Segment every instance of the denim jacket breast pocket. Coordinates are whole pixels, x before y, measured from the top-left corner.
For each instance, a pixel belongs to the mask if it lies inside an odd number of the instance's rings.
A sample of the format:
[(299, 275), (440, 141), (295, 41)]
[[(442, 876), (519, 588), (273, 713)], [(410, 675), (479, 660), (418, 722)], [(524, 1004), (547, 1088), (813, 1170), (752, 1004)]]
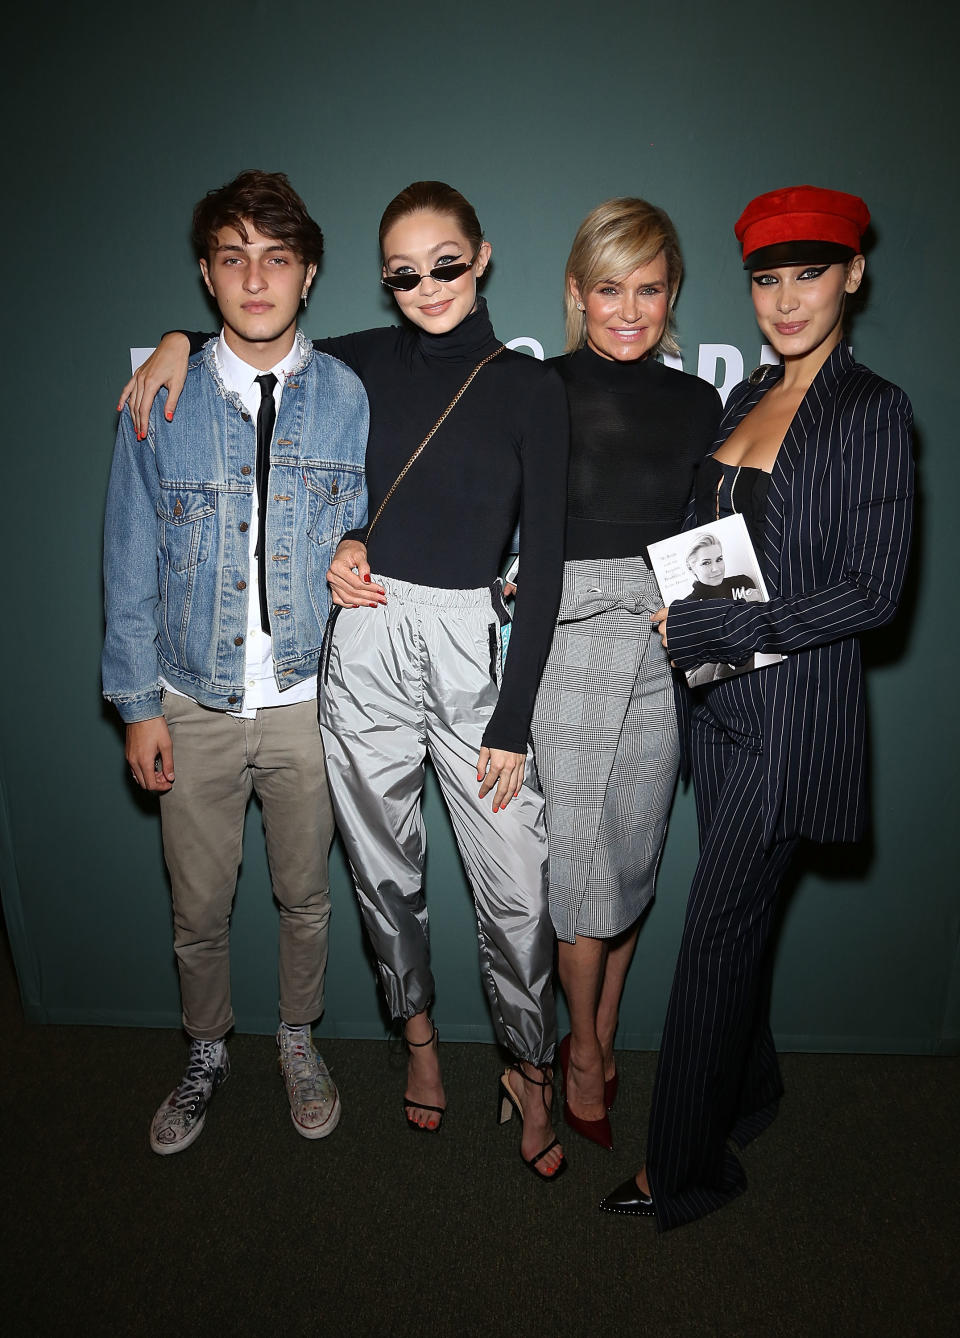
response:
[(328, 545), (345, 531), (354, 527), (358, 505), (364, 494), (364, 477), (362, 468), (340, 464), (309, 464), (301, 466), (303, 481), (307, 490), (308, 502), (308, 537), (317, 545)]
[(216, 512), (216, 492), (211, 489), (161, 484), (157, 505), (159, 524), (158, 540), (161, 553), (170, 571), (182, 574), (202, 565), (209, 556)]

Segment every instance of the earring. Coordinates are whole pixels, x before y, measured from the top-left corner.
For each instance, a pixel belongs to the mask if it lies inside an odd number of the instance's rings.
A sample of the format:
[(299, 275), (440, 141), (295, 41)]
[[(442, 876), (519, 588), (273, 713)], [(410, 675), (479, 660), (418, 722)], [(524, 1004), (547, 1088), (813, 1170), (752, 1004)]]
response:
[(577, 302), (577, 310), (581, 312), (585, 310), (584, 304), (581, 302)]
[(308, 290), (304, 289), (301, 295), (303, 307), (305, 310), (307, 306), (307, 291)]

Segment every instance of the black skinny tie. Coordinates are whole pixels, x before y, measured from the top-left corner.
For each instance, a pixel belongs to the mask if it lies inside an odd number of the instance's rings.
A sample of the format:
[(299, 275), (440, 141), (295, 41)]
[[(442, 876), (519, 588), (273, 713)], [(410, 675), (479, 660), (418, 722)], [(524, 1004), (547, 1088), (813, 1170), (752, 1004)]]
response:
[(256, 381), (262, 391), (257, 421), (256, 481), (259, 517), (258, 537), (255, 551), (258, 562), (258, 575), (261, 629), (266, 633), (270, 633), (266, 586), (265, 542), (267, 513), (267, 492), (270, 463), (270, 449), (276, 415), (276, 408), (273, 392), (278, 380), (271, 372), (257, 377)]

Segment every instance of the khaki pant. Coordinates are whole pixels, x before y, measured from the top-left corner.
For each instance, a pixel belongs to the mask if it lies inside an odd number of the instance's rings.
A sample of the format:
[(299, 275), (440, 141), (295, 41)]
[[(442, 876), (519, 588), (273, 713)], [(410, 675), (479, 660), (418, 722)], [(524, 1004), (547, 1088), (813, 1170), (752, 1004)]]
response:
[(329, 920), (328, 857), (334, 826), (327, 788), (323, 750), (312, 701), (259, 710), (251, 721), (202, 707), (191, 699), (167, 692), (162, 705), (173, 743), (175, 783), (160, 799), (164, 853), (172, 885), (175, 951), (178, 959), (184, 1029), (195, 1039), (217, 1039), (235, 1022), (230, 999), (229, 924), (240, 862), (246, 808), (253, 791), (261, 800), (273, 894), (279, 906), (279, 1013), (290, 1025), (313, 1021), (322, 1011)]

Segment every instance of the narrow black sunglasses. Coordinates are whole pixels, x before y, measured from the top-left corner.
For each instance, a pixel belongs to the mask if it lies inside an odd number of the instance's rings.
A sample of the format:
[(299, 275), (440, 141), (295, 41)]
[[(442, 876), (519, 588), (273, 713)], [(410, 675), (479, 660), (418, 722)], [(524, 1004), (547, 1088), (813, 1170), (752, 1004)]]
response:
[[(482, 241), (469, 262), (459, 262), (436, 267), (428, 271), (429, 277), (441, 283), (453, 282), (467, 272), (477, 260)], [(382, 285), (393, 291), (411, 291), (418, 286), (427, 275), (408, 273), (382, 275), (381, 280)]]

